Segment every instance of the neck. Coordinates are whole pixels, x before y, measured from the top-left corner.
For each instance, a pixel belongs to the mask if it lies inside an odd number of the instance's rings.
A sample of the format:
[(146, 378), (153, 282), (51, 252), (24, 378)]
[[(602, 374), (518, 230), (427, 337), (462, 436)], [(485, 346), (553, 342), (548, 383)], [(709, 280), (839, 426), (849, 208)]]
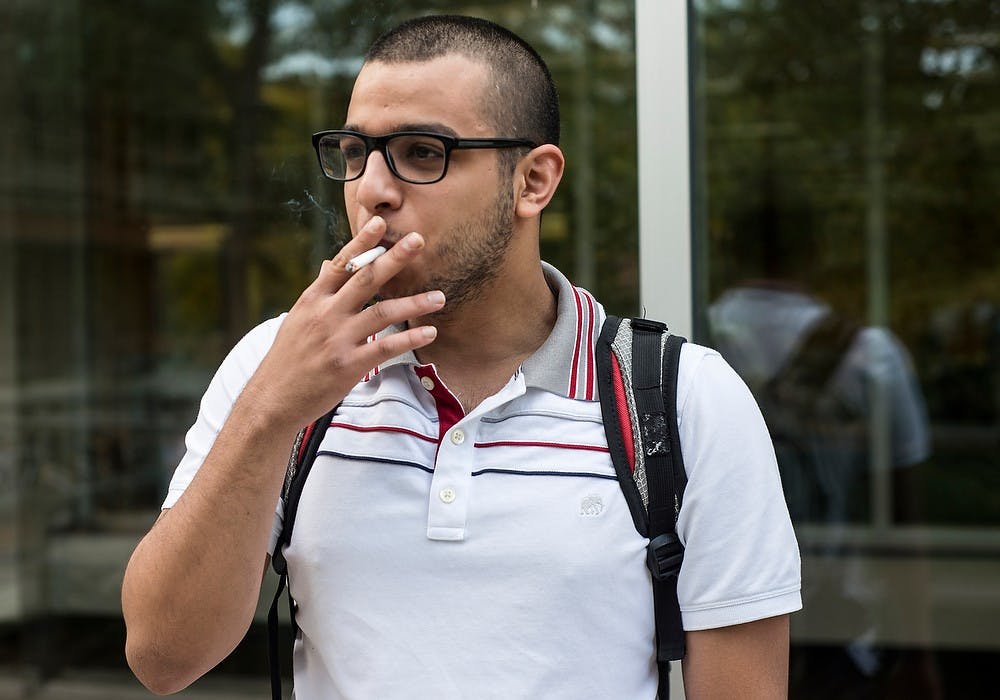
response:
[(471, 370), (510, 374), (547, 339), (556, 321), (556, 297), (546, 282), (538, 257), (520, 265), (509, 258), (495, 281), (477, 297), (469, 300), (451, 313), (421, 319), (420, 323), (430, 323), (438, 327), (438, 335), (434, 342), (418, 352), (420, 362), (434, 362), (442, 372), (461, 376)]

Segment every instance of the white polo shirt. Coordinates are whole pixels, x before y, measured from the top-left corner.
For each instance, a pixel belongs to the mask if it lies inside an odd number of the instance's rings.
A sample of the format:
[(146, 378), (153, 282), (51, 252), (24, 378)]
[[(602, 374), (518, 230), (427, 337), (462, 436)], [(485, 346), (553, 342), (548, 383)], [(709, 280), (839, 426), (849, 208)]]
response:
[[(285, 554), (301, 632), (294, 649), (294, 683), (298, 700), (346, 698), (603, 698), (654, 699), (657, 685), (651, 584), (645, 564), (647, 540), (637, 534), (610, 458), (597, 395), (594, 349), (605, 313), (593, 297), (546, 264), (545, 275), (558, 297), (558, 319), (550, 336), (501, 390), (466, 415), (431, 365), (420, 365), (411, 352), (376, 369), (346, 397), (325, 437), (301, 498), (293, 536)], [(682, 353), (678, 391), (678, 419), (688, 482), (677, 530), (687, 550), (678, 582), (684, 629), (714, 628), (791, 612), (799, 608), (799, 558), (767, 432), (749, 391), (716, 352), (688, 343)], [(205, 395), (198, 420), (187, 435), (188, 450), (172, 480), (164, 508), (173, 505), (205, 457), (233, 402), (270, 346), (281, 318), (266, 322), (245, 337), (224, 362)]]

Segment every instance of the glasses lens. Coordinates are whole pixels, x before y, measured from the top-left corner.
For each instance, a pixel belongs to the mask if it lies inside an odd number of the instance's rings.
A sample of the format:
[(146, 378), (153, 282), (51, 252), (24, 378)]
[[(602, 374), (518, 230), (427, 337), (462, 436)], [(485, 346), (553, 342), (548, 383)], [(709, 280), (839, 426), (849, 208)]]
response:
[(404, 134), (392, 138), (387, 142), (386, 150), (395, 170), (402, 178), (415, 183), (427, 183), (439, 180), (445, 172), (448, 154), (444, 142), (440, 139), (432, 136)]
[(366, 161), (367, 151), (364, 141), (354, 136), (339, 134), (330, 134), (321, 138), (318, 145), (320, 161), (325, 174), (332, 179), (341, 180), (349, 180), (355, 178), (362, 170)]

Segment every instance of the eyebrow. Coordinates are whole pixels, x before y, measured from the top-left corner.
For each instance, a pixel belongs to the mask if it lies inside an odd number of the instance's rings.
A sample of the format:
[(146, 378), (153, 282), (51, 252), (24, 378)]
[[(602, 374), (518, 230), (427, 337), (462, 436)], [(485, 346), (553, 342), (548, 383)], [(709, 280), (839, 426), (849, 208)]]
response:
[[(458, 133), (453, 129), (441, 123), (433, 122), (425, 123), (406, 123), (394, 125), (390, 130), (379, 135), (393, 133), (411, 131), (417, 131), (428, 132), (445, 135), (458, 138)], [(345, 124), (342, 128), (345, 130), (354, 131), (367, 134), (359, 125), (353, 124)]]

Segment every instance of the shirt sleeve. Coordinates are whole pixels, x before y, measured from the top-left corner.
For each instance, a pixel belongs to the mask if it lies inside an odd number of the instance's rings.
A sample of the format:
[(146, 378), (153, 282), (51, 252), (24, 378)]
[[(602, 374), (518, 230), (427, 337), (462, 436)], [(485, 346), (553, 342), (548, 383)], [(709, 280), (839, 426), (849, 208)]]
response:
[[(258, 325), (237, 343), (220, 365), (201, 400), (197, 418), (185, 436), (185, 453), (172, 476), (162, 508), (167, 509), (174, 505), (189, 485), (210, 451), (236, 400), (268, 351), (284, 318), (284, 314)], [(270, 555), (280, 530), (282, 511), (279, 498), (268, 549)]]
[(682, 451), (688, 478), (678, 522), (678, 536), (686, 548), (678, 583), (678, 596), (685, 631), (734, 625), (792, 612), (801, 608), (800, 555), (782, 490), (775, 454), (764, 420), (748, 387), (718, 353), (687, 342), (683, 348), (678, 383), (678, 420)]
[(858, 415), (867, 418), (871, 415), (879, 393), (884, 398), (892, 451), (891, 458), (893, 467), (907, 467), (927, 459), (931, 451), (929, 422), (926, 407), (908, 351), (888, 329), (869, 326), (861, 331), (842, 364), (835, 379), (835, 388), (845, 402)]

